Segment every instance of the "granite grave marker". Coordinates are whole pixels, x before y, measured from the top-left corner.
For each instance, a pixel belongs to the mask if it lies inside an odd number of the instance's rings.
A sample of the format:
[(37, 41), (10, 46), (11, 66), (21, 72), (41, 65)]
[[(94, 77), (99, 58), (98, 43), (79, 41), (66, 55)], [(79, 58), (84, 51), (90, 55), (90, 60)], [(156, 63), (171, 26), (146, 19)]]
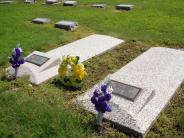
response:
[[(154, 47), (142, 54), (122, 68), (105, 79), (105, 80), (109, 79), (114, 90), (112, 94), (111, 107), (112, 105), (112, 112), (105, 114), (105, 118), (123, 127), (124, 131), (136, 137), (144, 137), (152, 126), (155, 121), (177, 91), (180, 86), (184, 80), (184, 63), (183, 65), (184, 57), (184, 51), (174, 49), (158, 47)], [(95, 113), (97, 112), (94, 109), (93, 105), (90, 101), (92, 94), (93, 96), (94, 87), (86, 93), (78, 98), (77, 103), (81, 103), (81, 104), (85, 109)]]
[(49, 59), (50, 58), (39, 55), (34, 54), (25, 59), (25, 61), (36, 65), (38, 66), (42, 66), (43, 64), (49, 60)]
[(113, 81), (112, 79), (111, 84), (114, 89), (113, 94), (115, 94), (123, 97), (131, 101), (134, 101), (140, 92), (141, 90), (141, 88), (140, 88), (126, 84), (116, 81)]
[(13, 0), (0, 0), (0, 4), (10, 4), (14, 2)]
[(54, 5), (62, 3), (57, 0), (46, 0), (46, 3), (44, 4), (50, 5)]
[(36, 18), (31, 21), (34, 23), (39, 24), (43, 24), (50, 23), (52, 21), (48, 18)]
[(25, 0), (24, 3), (31, 4), (33, 4), (37, 1), (33, 0)]
[(120, 4), (116, 6), (116, 9), (119, 10), (127, 10), (127, 11), (132, 9), (134, 6), (135, 5), (122, 4)]
[(77, 28), (78, 24), (77, 22), (71, 21), (66, 21), (62, 20), (64, 21), (60, 21), (56, 23), (55, 22), (55, 27), (58, 28), (68, 30), (73, 30)]
[(92, 4), (91, 7), (98, 8), (105, 8), (106, 4)]
[(77, 1), (73, 1), (67, 0), (68, 1), (64, 1), (63, 6), (77, 6), (78, 2), (77, 4)]

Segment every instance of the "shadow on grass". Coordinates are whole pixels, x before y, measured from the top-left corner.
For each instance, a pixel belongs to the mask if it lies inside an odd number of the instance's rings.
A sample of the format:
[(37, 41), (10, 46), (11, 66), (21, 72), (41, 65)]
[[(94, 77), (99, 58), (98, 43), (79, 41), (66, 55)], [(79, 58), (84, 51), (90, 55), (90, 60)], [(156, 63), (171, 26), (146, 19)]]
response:
[(73, 92), (79, 91), (82, 89), (80, 88), (79, 88), (71, 86), (65, 86), (61, 81), (59, 78), (57, 78), (53, 80), (52, 84), (56, 87), (60, 89), (62, 89), (66, 91)]

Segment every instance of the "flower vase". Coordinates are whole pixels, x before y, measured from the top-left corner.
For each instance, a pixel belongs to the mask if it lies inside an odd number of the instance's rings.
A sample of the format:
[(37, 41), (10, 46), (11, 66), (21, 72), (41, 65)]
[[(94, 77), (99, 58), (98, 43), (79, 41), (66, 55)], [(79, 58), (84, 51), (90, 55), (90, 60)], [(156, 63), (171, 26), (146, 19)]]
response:
[(98, 112), (97, 119), (97, 125), (100, 126), (102, 125), (102, 121), (104, 116), (104, 113), (100, 112)]
[(15, 79), (16, 79), (18, 75), (18, 71), (19, 67), (18, 67), (16, 68), (15, 69), (15, 77), (14, 75)]

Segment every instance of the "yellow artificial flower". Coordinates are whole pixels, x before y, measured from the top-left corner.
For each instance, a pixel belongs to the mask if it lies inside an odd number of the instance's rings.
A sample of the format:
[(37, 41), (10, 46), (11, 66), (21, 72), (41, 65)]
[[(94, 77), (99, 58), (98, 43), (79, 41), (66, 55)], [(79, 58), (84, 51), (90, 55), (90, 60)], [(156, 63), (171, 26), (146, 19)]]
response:
[(75, 57), (71, 57), (71, 60), (74, 64), (76, 62), (77, 58)]
[(59, 75), (61, 76), (65, 76), (67, 71), (67, 67), (62, 65), (61, 65), (58, 70)]
[(85, 68), (83, 64), (78, 64), (76, 65), (75, 65), (73, 69), (75, 77), (80, 79), (81, 81), (87, 74), (85, 70)]
[(67, 62), (67, 57), (65, 56), (63, 56), (62, 60), (63, 58), (63, 62)]

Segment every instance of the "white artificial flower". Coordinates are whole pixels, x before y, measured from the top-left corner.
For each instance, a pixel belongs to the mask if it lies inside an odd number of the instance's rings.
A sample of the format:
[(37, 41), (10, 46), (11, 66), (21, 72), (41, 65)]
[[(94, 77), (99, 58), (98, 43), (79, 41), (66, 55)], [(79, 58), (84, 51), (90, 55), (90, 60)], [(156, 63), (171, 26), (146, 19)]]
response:
[(109, 86), (108, 89), (109, 93), (112, 93), (113, 91), (113, 90), (112, 86)]

